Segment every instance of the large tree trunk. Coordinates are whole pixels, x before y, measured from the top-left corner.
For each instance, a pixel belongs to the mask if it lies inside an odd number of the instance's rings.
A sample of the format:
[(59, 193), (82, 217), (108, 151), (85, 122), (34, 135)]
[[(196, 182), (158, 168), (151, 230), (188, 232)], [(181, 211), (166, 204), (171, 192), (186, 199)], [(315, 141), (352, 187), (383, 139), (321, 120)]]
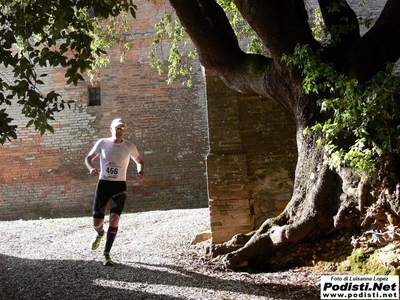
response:
[[(324, 148), (317, 143), (318, 137), (315, 133), (304, 135), (304, 129), (324, 119), (317, 104), (317, 95), (307, 95), (303, 89), (303, 79), (301, 70), (287, 66), (281, 59), (284, 54), (293, 54), (296, 45), (309, 45), (315, 50), (325, 47), (315, 40), (311, 31), (304, 1), (246, 0), (235, 0), (236, 5), (244, 18), (257, 34), (269, 52), (269, 56), (247, 54), (239, 47), (237, 38), (223, 10), (214, 0), (169, 0), (198, 51), (201, 64), (213, 71), (224, 81), (227, 86), (240, 92), (257, 94), (273, 99), (293, 114), (297, 124), (298, 161), (292, 198), (284, 212), (276, 218), (268, 220), (256, 231), (245, 235), (236, 236), (226, 244), (214, 246), (214, 254), (225, 254), (225, 263), (228, 268), (235, 268), (248, 263), (260, 266), (269, 264), (270, 258), (278, 251), (303, 241), (318, 239), (342, 227), (358, 228), (369, 225), (361, 216), (368, 216), (365, 208), (374, 201), (368, 201), (372, 194), (369, 189), (374, 190), (373, 198), (378, 200), (380, 206), (396, 214), (400, 213), (398, 205), (400, 192), (395, 193), (399, 180), (399, 160), (398, 155), (384, 164), (381, 170), (382, 177), (362, 184), (359, 178), (346, 169), (331, 169), (325, 164), (326, 156)], [(342, 2), (337, 11), (330, 8), (336, 0), (318, 0), (328, 30), (332, 29), (332, 45), (325, 48), (324, 60), (331, 62), (337, 71), (354, 78), (363, 84), (385, 67), (386, 62), (395, 62), (400, 56), (400, 27), (397, 23), (400, 9), (400, 0), (388, 0), (385, 7), (375, 25), (366, 35), (360, 36), (357, 16), (346, 2)], [(339, 26), (348, 26), (349, 31), (337, 34)]]
[[(331, 228), (343, 226), (335, 221), (335, 217), (341, 209), (341, 199), (352, 197), (356, 196), (358, 181), (345, 183), (337, 171), (329, 169), (325, 162), (325, 155), (322, 147), (316, 145), (316, 138), (311, 135), (305, 135), (299, 129), (298, 139), (299, 154), (293, 196), (285, 211), (276, 218), (267, 220), (259, 229), (252, 234), (250, 240), (241, 248), (225, 256), (226, 267), (231, 269), (248, 264), (259, 267), (267, 266), (274, 253), (301, 241), (319, 239), (332, 230)], [(228, 247), (214, 247), (214, 255), (226, 250), (230, 251), (239, 237), (234, 237), (232, 242), (228, 242)], [(343, 185), (355, 187), (347, 189), (347, 195), (343, 189)], [(243, 244), (243, 237), (239, 240)], [(349, 181), (350, 177), (344, 180)]]

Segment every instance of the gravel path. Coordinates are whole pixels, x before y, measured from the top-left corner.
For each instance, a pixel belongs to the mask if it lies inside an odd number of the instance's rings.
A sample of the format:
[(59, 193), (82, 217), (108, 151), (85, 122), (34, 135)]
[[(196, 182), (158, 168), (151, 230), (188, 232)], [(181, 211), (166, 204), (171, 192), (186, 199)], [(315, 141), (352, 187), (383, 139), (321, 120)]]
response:
[(91, 217), (21, 221), (0, 221), (1, 244), (0, 249), (0, 299), (58, 299), (188, 299), (236, 299), (286, 299), (319, 300), (319, 276), (306, 269), (272, 273), (260, 273), (256, 274), (220, 271), (214, 269), (208, 265), (204, 259), (204, 249), (191, 243), (198, 233), (209, 230), (209, 212), (206, 208), (200, 209), (143, 212), (122, 215), (118, 234), (110, 256), (119, 264), (114, 267), (103, 267), (101, 257), (104, 240), (98, 250), (92, 252), (90, 245), (95, 233), (91, 226)]

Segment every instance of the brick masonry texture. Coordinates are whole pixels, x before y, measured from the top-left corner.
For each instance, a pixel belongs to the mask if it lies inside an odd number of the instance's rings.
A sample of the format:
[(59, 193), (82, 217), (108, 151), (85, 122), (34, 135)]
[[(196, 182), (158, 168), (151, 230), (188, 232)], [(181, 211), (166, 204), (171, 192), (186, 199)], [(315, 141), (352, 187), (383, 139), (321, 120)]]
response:
[(297, 158), (297, 151), (295, 137), (295, 125), (292, 116), (271, 100), (255, 96), (244, 95), (229, 89), (211, 72), (206, 72), (210, 152), (207, 158), (208, 190), (209, 196), (210, 218), (213, 243), (221, 243), (227, 241), (234, 235), (240, 233), (246, 233), (257, 228), (268, 218), (276, 216), (283, 210), (291, 197), (295, 169)]
[(110, 65), (100, 72), (99, 82), (101, 90), (101, 106), (88, 106), (88, 81), (79, 83), (77, 87), (65, 85), (64, 70), (60, 69), (42, 70), (48, 72), (47, 83), (48, 90), (54, 89), (63, 95), (64, 99), (72, 99), (76, 102), (71, 108), (57, 114), (53, 124), (55, 132), (40, 136), (32, 127), (26, 128), (27, 120), (21, 114), (21, 108), (15, 103), (6, 110), (16, 120), (12, 123), (20, 127), (17, 140), (0, 146), (0, 158), (5, 168), (0, 174), (0, 202), (1, 220), (80, 216), (91, 214), (94, 190), (97, 180), (89, 175), (84, 163), (85, 157), (97, 139), (110, 136), (109, 125), (115, 117), (123, 117), (128, 125), (126, 139), (135, 143), (146, 164), (145, 183), (139, 185), (135, 178), (135, 164), (131, 163), (128, 172), (128, 200), (126, 206), (126, 212), (163, 209), (207, 207), (207, 188), (205, 159), (208, 152), (208, 137), (206, 113), (206, 96), (203, 75), (198, 65), (194, 89), (187, 89), (179, 83), (167, 85), (165, 76), (159, 76), (156, 70), (150, 67), (148, 55), (152, 48), (152, 39), (153, 25), (161, 10), (149, 3), (143, 3), (139, 5), (138, 19), (131, 22), (133, 34), (129, 37), (133, 50), (126, 55), (124, 64), (118, 60), (123, 49), (122, 44), (112, 48)]

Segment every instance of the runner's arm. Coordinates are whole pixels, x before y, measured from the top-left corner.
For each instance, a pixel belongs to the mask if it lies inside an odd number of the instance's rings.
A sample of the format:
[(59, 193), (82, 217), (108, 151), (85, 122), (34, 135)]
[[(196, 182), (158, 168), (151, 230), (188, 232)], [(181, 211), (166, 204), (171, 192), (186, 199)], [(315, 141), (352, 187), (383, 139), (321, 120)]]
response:
[(85, 159), (85, 163), (89, 171), (92, 176), (97, 176), (99, 175), (99, 171), (93, 164), (94, 159), (99, 155), (94, 153), (93, 153), (88, 155), (87, 155)]

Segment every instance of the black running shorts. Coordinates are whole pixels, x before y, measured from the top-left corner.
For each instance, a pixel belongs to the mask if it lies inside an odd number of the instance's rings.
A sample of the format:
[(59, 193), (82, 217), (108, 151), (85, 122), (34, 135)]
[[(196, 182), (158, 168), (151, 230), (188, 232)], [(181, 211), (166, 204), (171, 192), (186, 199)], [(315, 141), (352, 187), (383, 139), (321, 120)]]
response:
[(110, 201), (110, 213), (115, 213), (121, 216), (126, 200), (126, 192), (127, 190), (126, 181), (117, 181), (99, 180), (96, 189), (93, 206), (93, 218), (104, 219), (105, 215), (106, 206)]

